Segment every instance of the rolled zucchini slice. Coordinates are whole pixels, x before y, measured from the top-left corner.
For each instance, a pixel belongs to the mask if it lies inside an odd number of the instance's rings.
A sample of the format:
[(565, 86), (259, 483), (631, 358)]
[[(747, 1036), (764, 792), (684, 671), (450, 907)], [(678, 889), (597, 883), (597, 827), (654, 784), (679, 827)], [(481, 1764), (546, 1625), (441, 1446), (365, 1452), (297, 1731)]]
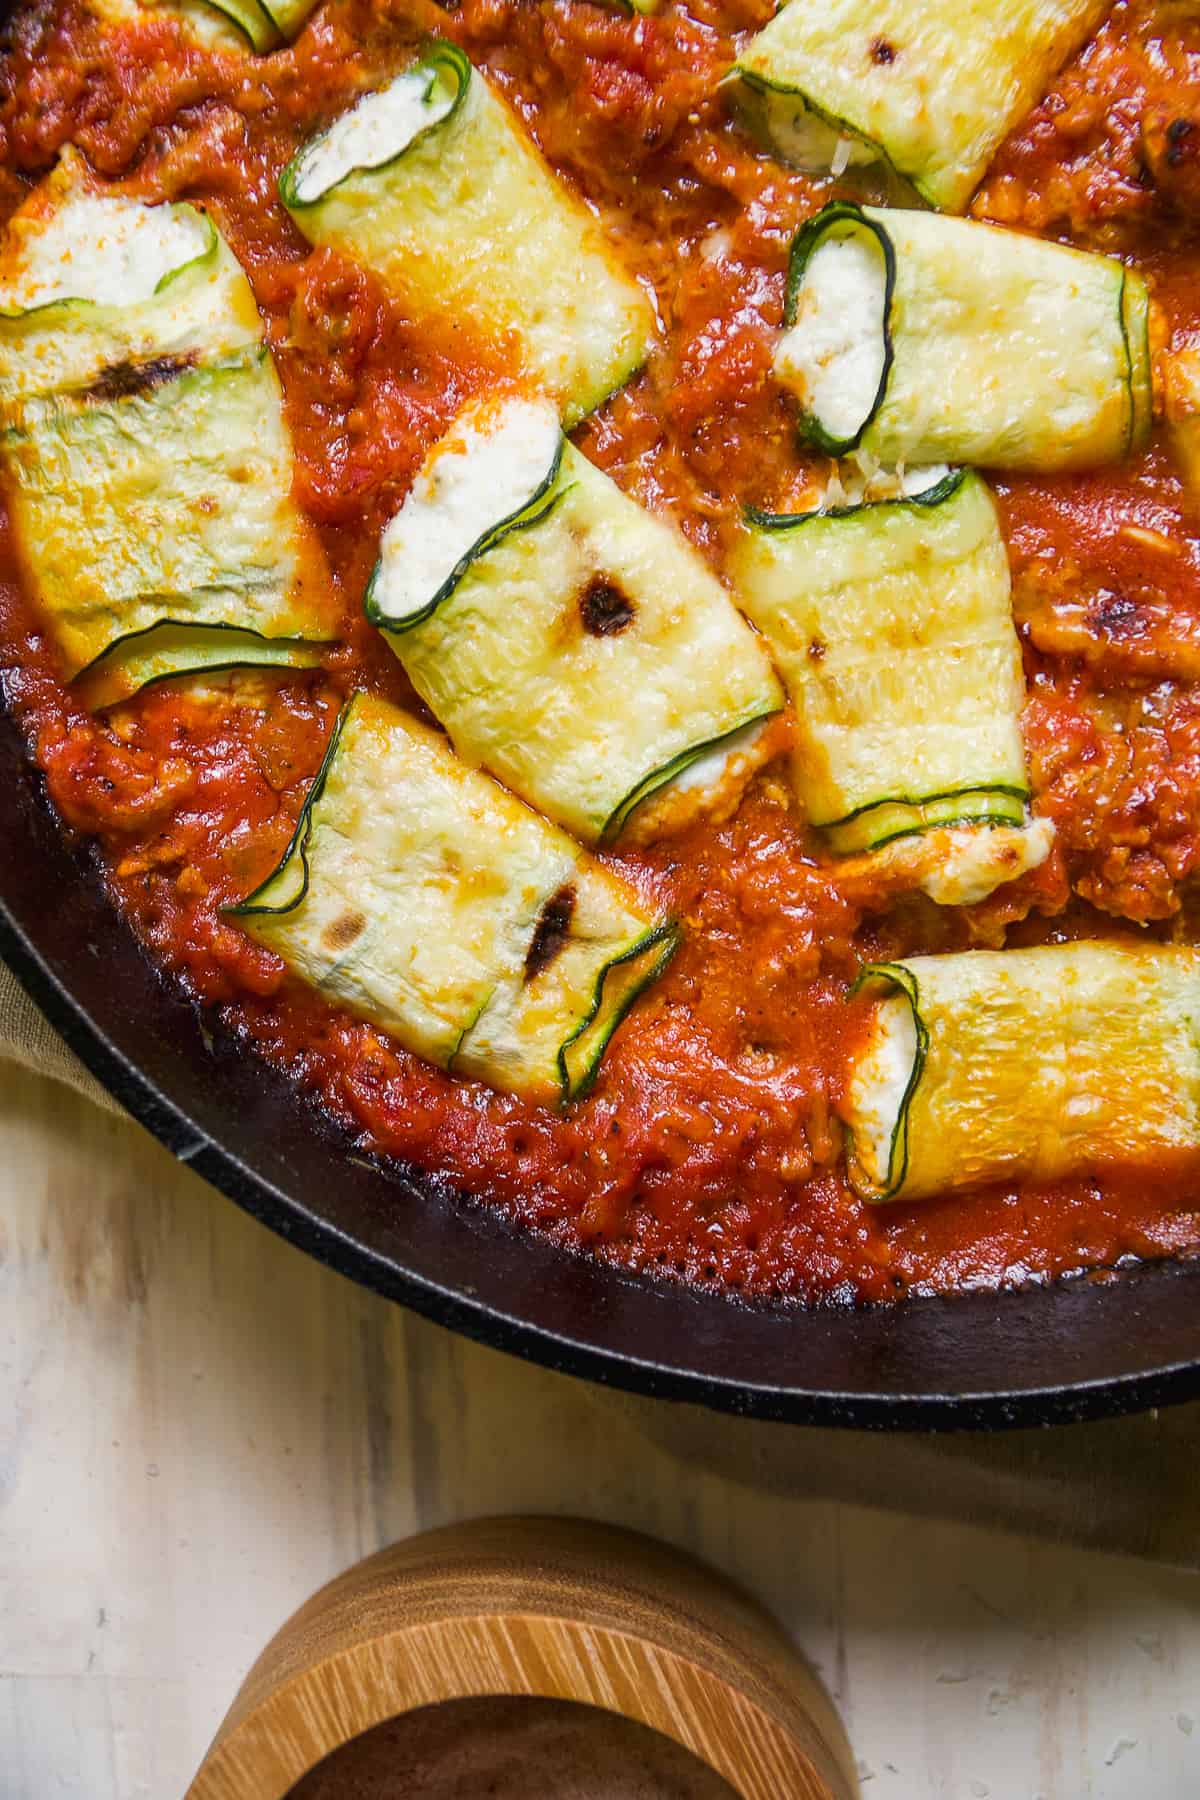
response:
[(916, 0), (829, 0), (819, 7), (808, 0), (790, 0), (742, 53), (730, 74), (736, 104), (784, 160), (806, 170), (840, 172), (847, 162), (886, 161), (936, 209), (962, 211), (1003, 139), (1042, 97), (1055, 74), (1087, 39), (1108, 7), (1109, 0), (969, 0), (953, 9), (929, 7)]
[(800, 399), (802, 436), (833, 456), (861, 449), (887, 464), (957, 463), (1048, 472), (1087, 468), (1119, 460), (1147, 440), (1152, 410), (1148, 293), (1142, 277), (1115, 260), (973, 221), (835, 201), (801, 229), (792, 247), (783, 336), (774, 359), (777, 378)]
[(76, 158), (68, 158), (15, 216), (0, 251), (0, 466), (23, 572), (58, 644), (66, 674), (86, 704), (100, 708), (122, 701), (150, 680), (232, 666), (308, 667), (337, 634), (337, 618), (320, 548), (292, 499), (293, 455), (278, 380), (246, 277), (209, 221), (189, 206), (150, 206), (93, 190)]
[[(944, 903), (970, 903), (1045, 858), (1051, 841), (1045, 824), (1027, 822), (1029, 788), (1020, 723), (1025, 683), (1012, 615), (1009, 565), (993, 499), (977, 473), (929, 471), (930, 486), (908, 497), (797, 515), (753, 513), (730, 569), (748, 614), (769, 642), (797, 714), (792, 778), (809, 817), (836, 855), (879, 851), (902, 840), (923, 840), (907, 848), (911, 879)], [(965, 843), (981, 827), (992, 827), (980, 842)]]
[(1114, 1166), (1134, 1166), (1195, 1153), (1200, 1146), (1200, 958), (1195, 951), (1139, 944), (1130, 940), (922, 957), (865, 967), (856, 987), (873, 1001), (864, 1038), (852, 1056), (843, 1114), (848, 1127), (847, 1166), (851, 1186), (868, 1201), (917, 1200), (990, 1183), (1052, 1181)]
[(510, 345), (516, 370), (528, 375), (555, 400), (568, 424), (574, 424), (627, 381), (647, 357), (656, 324), (650, 301), (620, 263), (594, 217), (557, 181), (510, 112), (456, 46), (438, 42), (386, 88), (370, 94), (301, 149), (280, 178), (280, 196), (305, 237), (369, 266), (417, 318), (463, 321), (490, 342)]
[(250, 48), (259, 53), (271, 52), (296, 38), (319, 0), (90, 0), (98, 15), (115, 23), (126, 23), (158, 12), (179, 18), (198, 42), (216, 49)]
[(531, 804), (587, 842), (610, 841), (626, 829), (657, 835), (742, 784), (768, 745), (761, 726), (784, 702), (766, 651), (702, 560), (674, 528), (642, 509), (566, 442), (549, 401), (494, 396), (467, 408), (428, 457), (404, 505), (387, 528), (366, 602), (368, 617), (383, 630), (415, 687), (466, 760), (485, 767)]
[(577, 1098), (591, 1086), (612, 1033), (641, 990), (662, 971), (677, 945), (678, 930), (620, 879), (483, 774), (462, 764), (438, 735), (391, 705), (359, 693), (344, 711), (289, 848), (269, 880), (232, 912), (253, 936), (279, 954), (295, 974), (432, 1063), (530, 1099), (550, 1103)]

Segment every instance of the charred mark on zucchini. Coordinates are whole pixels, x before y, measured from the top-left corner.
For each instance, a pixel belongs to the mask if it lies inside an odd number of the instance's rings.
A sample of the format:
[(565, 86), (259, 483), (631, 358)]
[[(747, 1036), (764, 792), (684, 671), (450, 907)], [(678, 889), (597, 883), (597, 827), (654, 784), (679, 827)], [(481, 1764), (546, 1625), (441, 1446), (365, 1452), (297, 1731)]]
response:
[(198, 363), (198, 353), (192, 352), (184, 355), (166, 355), (138, 363), (122, 361), (104, 368), (84, 392), (84, 400), (100, 403), (110, 403), (147, 393), (175, 379)]
[(576, 905), (576, 890), (573, 884), (567, 882), (545, 901), (538, 916), (526, 955), (524, 966), (524, 980), (527, 985), (538, 977), (562, 951), (568, 939)]
[(322, 940), (323, 947), (336, 954), (347, 950), (361, 934), (367, 923), (362, 911), (350, 910), (333, 920), (324, 932)]
[(580, 597), (579, 608), (584, 627), (592, 636), (605, 637), (619, 635), (632, 623), (636, 615), (636, 608), (632, 600), (617, 586), (607, 579), (597, 576), (592, 579)]

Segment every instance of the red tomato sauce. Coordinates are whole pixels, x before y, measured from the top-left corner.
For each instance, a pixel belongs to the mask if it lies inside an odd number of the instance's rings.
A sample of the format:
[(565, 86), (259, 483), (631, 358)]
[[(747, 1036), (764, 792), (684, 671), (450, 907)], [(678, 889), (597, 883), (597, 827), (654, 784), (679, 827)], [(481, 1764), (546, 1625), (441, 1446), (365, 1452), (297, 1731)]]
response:
[[(428, 449), (466, 398), (504, 374), (498, 352), (452, 320), (442, 335), (412, 325), (366, 271), (305, 244), (276, 198), (277, 174), (305, 137), (408, 61), (422, 29), (456, 38), (515, 106), (558, 171), (599, 210), (656, 297), (664, 331), (647, 370), (576, 434), (580, 445), (637, 499), (673, 517), (719, 570), (744, 504), (794, 505), (815, 471), (796, 455), (791, 408), (769, 373), (793, 231), (832, 194), (880, 198), (869, 174), (824, 181), (790, 172), (758, 150), (730, 118), (717, 85), (743, 37), (774, 12), (772, 0), (698, 0), (637, 20), (581, 0), (466, 0), (451, 13), (419, 0), (327, 0), (292, 47), (265, 59), (198, 48), (169, 16), (104, 26), (77, 0), (35, 0), (17, 13), (0, 70), (0, 212), (8, 214), (69, 141), (131, 195), (204, 204), (248, 269), (279, 367), (298, 455), (297, 496), (319, 527), (344, 617), (344, 640), (319, 673), (154, 687), (106, 717), (92, 718), (71, 698), (0, 533), (0, 649), (7, 691), (65, 827), (97, 839), (113, 900), (149, 951), (253, 1051), (290, 1071), (306, 1100), (333, 1113), (362, 1148), (427, 1169), (524, 1226), (623, 1264), (742, 1294), (856, 1302), (1038, 1279), (1200, 1248), (1200, 1194), (1166, 1169), (1033, 1191), (993, 1190), (910, 1207), (870, 1208), (846, 1188), (837, 1112), (848, 1045), (862, 1017), (845, 995), (863, 959), (1129, 930), (1196, 941), (1190, 886), (1200, 850), (1200, 539), (1162, 445), (1129, 467), (1076, 478), (999, 481), (1030, 687), (1026, 731), (1038, 805), (1057, 822), (1059, 846), (1046, 866), (971, 910), (949, 911), (838, 872), (806, 829), (778, 764), (759, 776), (735, 817), (612, 860), (684, 921), (684, 948), (615, 1035), (592, 1096), (559, 1115), (443, 1074), (289, 980), (281, 963), (220, 913), (270, 872), (287, 842), (342, 698), (360, 687), (412, 704), (399, 664), (361, 616), (379, 535)], [(1165, 338), (1200, 331), (1200, 256), (1191, 223), (1200, 186), (1200, 29), (1173, 8), (1125, 4), (998, 157), (975, 213), (1131, 256), (1149, 272)]]

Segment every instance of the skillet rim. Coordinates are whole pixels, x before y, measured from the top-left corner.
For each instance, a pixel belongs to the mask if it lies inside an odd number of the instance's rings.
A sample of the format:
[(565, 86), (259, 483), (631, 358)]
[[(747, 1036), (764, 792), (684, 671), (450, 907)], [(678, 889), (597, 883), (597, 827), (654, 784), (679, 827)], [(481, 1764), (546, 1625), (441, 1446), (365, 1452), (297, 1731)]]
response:
[[(233, 1146), (229, 1129), (214, 1131), (114, 1039), (112, 1022), (94, 1016), (28, 924), (12, 894), (13, 872), (22, 867), (51, 892), (64, 876), (79, 883), (74, 896), (110, 938), (113, 959), (134, 957), (158, 987), (176, 1066), (186, 1076), (190, 1066), (175, 1023), (189, 1009), (207, 1050), (212, 1048), (198, 1009), (146, 954), (104, 891), (96, 869), (60, 826), (11, 712), (4, 720), (0, 760), (14, 780), (0, 782), (0, 838), (15, 849), (0, 868), (0, 954), (28, 993), (104, 1088), (167, 1149), (254, 1218), (329, 1268), (451, 1330), (550, 1369), (646, 1396), (778, 1422), (881, 1431), (989, 1431), (1093, 1420), (1200, 1396), (1200, 1264), (1160, 1263), (1023, 1290), (910, 1300), (897, 1307), (863, 1311), (755, 1306), (626, 1272), (513, 1230), (504, 1220), (467, 1200), (450, 1198), (428, 1174), (388, 1170), (388, 1183), (436, 1208), (457, 1238), (464, 1223), (499, 1240), (599, 1306), (599, 1330), (573, 1331), (486, 1299), (471, 1282), (447, 1282), (381, 1251), (305, 1201)], [(1071, 1377), (964, 1386), (929, 1379), (908, 1388), (885, 1381), (807, 1385), (713, 1372), (691, 1355), (647, 1354), (607, 1330), (614, 1316), (620, 1335), (656, 1311), (702, 1325), (702, 1338), (718, 1327), (779, 1333), (781, 1317), (814, 1344), (851, 1332), (868, 1366), (905, 1339), (944, 1335), (973, 1345), (981, 1329), (997, 1348), (1036, 1361), (1097, 1331), (1107, 1352), (1140, 1324), (1156, 1330), (1173, 1298), (1185, 1321), (1196, 1320), (1186, 1354), (1161, 1356)], [(293, 1082), (238, 1044), (234, 1061), (255, 1069), (260, 1083), (285, 1082), (303, 1137), (330, 1149), (333, 1126), (305, 1105)], [(339, 1130), (341, 1155), (364, 1164)], [(99, 957), (95, 939), (72, 940)], [(219, 1073), (218, 1057), (201, 1074)]]

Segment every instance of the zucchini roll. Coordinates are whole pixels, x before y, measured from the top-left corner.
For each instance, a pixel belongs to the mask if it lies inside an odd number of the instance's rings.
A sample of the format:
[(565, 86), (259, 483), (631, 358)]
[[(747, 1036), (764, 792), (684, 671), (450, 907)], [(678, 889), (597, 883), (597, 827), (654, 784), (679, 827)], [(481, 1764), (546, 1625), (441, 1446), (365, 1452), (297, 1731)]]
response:
[(731, 570), (750, 616), (770, 643), (796, 711), (794, 782), (811, 821), (837, 855), (872, 852), (913, 839), (890, 857), (906, 860), (908, 877), (942, 903), (971, 903), (1045, 858), (1052, 836), (1046, 822), (1027, 823), (1028, 785), (1020, 721), (1025, 696), (1021, 657), (1012, 618), (1010, 569), (992, 496), (977, 473), (912, 472), (909, 482), (933, 483), (907, 497), (797, 515), (752, 513)]
[(344, 710), (287, 852), (274, 874), (233, 912), (256, 938), (279, 954), (294, 973), (434, 1064), (532, 1099), (551, 1102), (582, 1095), (594, 1079), (610, 1036), (640, 991), (665, 967), (679, 939), (675, 924), (653, 912), (629, 886), (483, 774), (462, 765), (440, 737), (397, 708), (360, 694)]
[(1117, 261), (973, 221), (834, 202), (803, 227), (793, 242), (785, 314), (787, 329), (776, 354), (776, 375), (801, 400), (803, 436), (833, 456), (860, 448), (886, 464), (960, 463), (1037, 471), (1083, 469), (1118, 460), (1147, 439), (1152, 408), (1147, 289), (1141, 277)]
[(791, 0), (746, 48), (731, 73), (738, 106), (783, 159), (805, 170), (841, 172), (848, 162), (886, 161), (935, 208), (962, 211), (1003, 139), (1044, 94), (1053, 76), (1093, 31), (1110, 0), (973, 0), (964, 8), (929, 7), (916, 0), (829, 0), (822, 6)]
[(555, 400), (568, 424), (575, 423), (627, 381), (646, 359), (655, 325), (648, 297), (620, 264), (594, 217), (555, 178), (518, 123), (457, 46), (438, 42), (387, 87), (367, 95), (298, 153), (281, 176), (280, 195), (304, 236), (371, 267), (416, 318), (462, 319), (490, 342), (511, 344), (515, 363)]
[(127, 22), (149, 14), (162, 13), (179, 18), (200, 43), (219, 49), (249, 47), (258, 52), (270, 52), (295, 39), (319, 0), (92, 0), (99, 15), (116, 23)]
[(847, 1169), (854, 1190), (871, 1201), (920, 1199), (992, 1182), (1049, 1181), (1200, 1149), (1200, 954), (1128, 941), (919, 957), (865, 967), (856, 986), (874, 1000), (864, 1038), (852, 1059), (843, 1111), (848, 1126)]
[(613, 839), (625, 828), (650, 836), (737, 792), (770, 743), (762, 724), (784, 701), (765, 649), (701, 559), (674, 528), (642, 509), (566, 442), (549, 401), (500, 396), (468, 407), (430, 454), (404, 504), (386, 530), (365, 605), (369, 618), (385, 632), (411, 681), (467, 761), (485, 766), (523, 798), (587, 842)]
[(77, 158), (69, 155), (12, 219), (0, 250), (0, 407), (2, 476), (24, 573), (85, 704), (107, 706), (163, 677), (244, 665), (307, 667), (320, 662), (322, 644), (336, 637), (336, 616), (319, 547), (292, 500), (293, 453), (282, 410), (281, 392), (251, 291), (242, 270), (208, 219), (188, 205), (149, 206), (92, 189)]

